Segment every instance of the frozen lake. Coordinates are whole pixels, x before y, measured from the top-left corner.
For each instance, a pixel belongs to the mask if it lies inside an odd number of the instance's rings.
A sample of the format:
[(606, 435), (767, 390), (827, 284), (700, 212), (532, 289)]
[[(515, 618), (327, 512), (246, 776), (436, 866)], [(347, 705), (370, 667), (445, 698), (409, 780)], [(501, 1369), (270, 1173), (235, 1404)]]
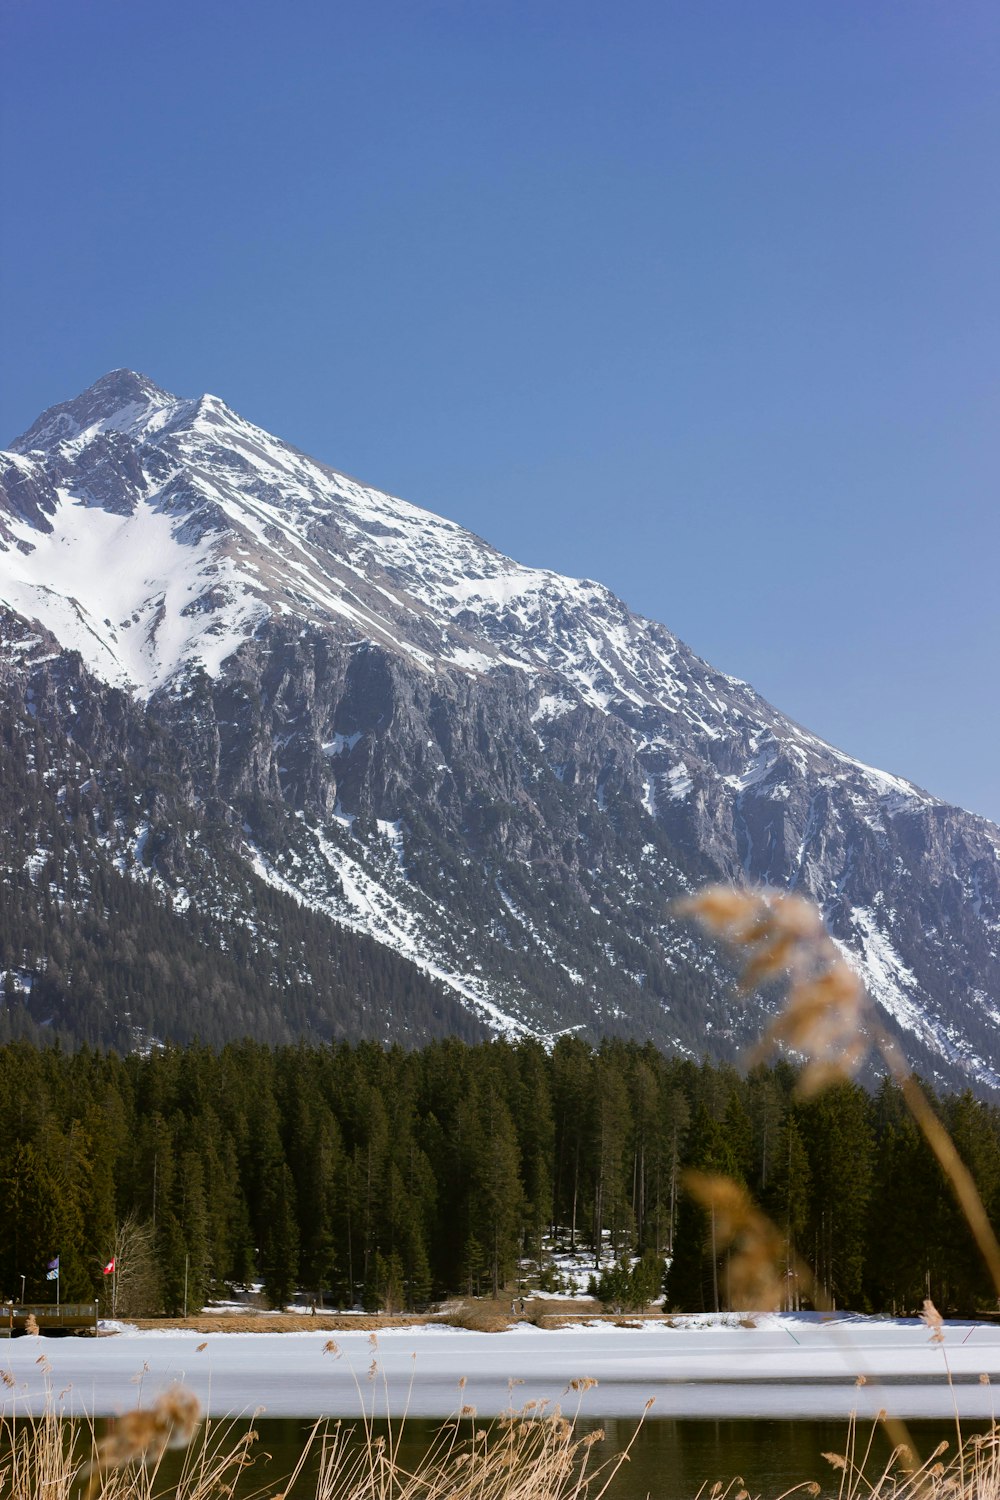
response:
[(653, 1396), (652, 1418), (842, 1419), (855, 1409), (862, 1418), (883, 1409), (906, 1419), (950, 1417), (956, 1405), (964, 1418), (991, 1419), (995, 1392), (980, 1376), (1000, 1384), (1000, 1327), (973, 1322), (945, 1324), (945, 1343), (936, 1345), (920, 1321), (859, 1319), (825, 1322), (801, 1316), (762, 1317), (752, 1329), (690, 1320), (675, 1328), (658, 1323), (630, 1328), (603, 1323), (547, 1331), (523, 1324), (504, 1333), (484, 1334), (432, 1325), (382, 1331), (374, 1348), (362, 1331), (333, 1335), (340, 1355), (328, 1350), (325, 1333), (199, 1335), (183, 1331), (128, 1331), (107, 1338), (17, 1339), (0, 1344), (0, 1366), (13, 1374), (15, 1387), (0, 1386), (0, 1411), (39, 1412), (45, 1402), (45, 1355), (52, 1386), (67, 1414), (110, 1415), (154, 1398), (163, 1387), (178, 1380), (195, 1390), (209, 1414), (220, 1416), (264, 1410), (269, 1417), (357, 1416), (363, 1406), (380, 1414), (445, 1417), (469, 1403), (484, 1417), (533, 1399), (575, 1407), (569, 1381), (591, 1377), (600, 1384), (587, 1395), (584, 1411), (597, 1418), (636, 1418)]

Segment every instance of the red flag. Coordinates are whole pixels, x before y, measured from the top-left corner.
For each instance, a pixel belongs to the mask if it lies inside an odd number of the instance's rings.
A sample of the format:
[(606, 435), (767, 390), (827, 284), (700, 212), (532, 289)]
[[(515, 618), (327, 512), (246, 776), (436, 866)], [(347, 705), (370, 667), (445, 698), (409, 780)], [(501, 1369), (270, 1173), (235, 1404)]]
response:
[(115, 1258), (113, 1257), (103, 1268), (103, 1275), (110, 1275), (114, 1273), (115, 1269)]

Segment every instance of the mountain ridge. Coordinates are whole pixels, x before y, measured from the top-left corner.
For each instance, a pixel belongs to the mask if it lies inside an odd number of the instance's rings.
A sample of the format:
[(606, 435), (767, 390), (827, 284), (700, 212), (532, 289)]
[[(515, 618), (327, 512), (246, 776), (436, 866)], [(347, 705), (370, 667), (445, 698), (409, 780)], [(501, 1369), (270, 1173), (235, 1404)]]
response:
[[(185, 402), (131, 371), (117, 371), (43, 414), (0, 460), (0, 603), (23, 622), (39, 621), (100, 680), (129, 694), (140, 709), (200, 747), (193, 797), (262, 801), (302, 844), (292, 869), (280, 836), (264, 842), (244, 816), (241, 857), (270, 886), (404, 954), (497, 1029), (648, 1028), (665, 1044), (685, 1046), (723, 1031), (730, 1051), (752, 1021), (726, 997), (727, 967), (665, 918), (665, 900), (704, 878), (746, 878), (807, 890), (821, 902), (835, 934), (861, 963), (875, 998), (923, 1066), (992, 1088), (1000, 1084), (991, 1060), (1000, 1018), (1000, 829), (826, 744), (738, 681), (706, 664), (662, 625), (634, 614), (603, 585), (517, 564), (453, 522), (360, 484), (247, 423), (215, 396)], [(705, 1029), (672, 1015), (671, 988), (702, 996)], [(457, 941), (448, 901), (465, 885), (469, 941)], [(195, 703), (206, 703), (202, 741), (191, 722)]]

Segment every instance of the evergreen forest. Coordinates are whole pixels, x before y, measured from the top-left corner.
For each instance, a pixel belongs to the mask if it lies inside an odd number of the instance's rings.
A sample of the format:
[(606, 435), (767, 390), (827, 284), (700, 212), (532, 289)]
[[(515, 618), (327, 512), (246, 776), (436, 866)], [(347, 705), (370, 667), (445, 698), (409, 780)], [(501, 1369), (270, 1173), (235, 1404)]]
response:
[[(790, 1254), (810, 1262), (826, 1297), (842, 1308), (914, 1311), (929, 1294), (942, 1311), (968, 1313), (996, 1305), (992, 1288), (952, 1195), (890, 1081), (873, 1093), (846, 1083), (806, 1101), (795, 1097), (796, 1071), (784, 1062), (747, 1073), (662, 1054), (650, 1045), (611, 1040), (598, 1047), (565, 1035), (548, 1051), (537, 1043), (435, 1041), (417, 1050), (362, 1044), (270, 1046), (254, 1042), (155, 1049), (146, 1055), (36, 1047), (21, 1040), (0, 1047), (0, 1286), (3, 1297), (51, 1300), (45, 1266), (59, 1255), (62, 1300), (108, 1299), (102, 1267), (117, 1256), (121, 1313), (196, 1311), (208, 1299), (259, 1280), (271, 1305), (282, 1306), (298, 1292), (318, 1306), (419, 1309), (450, 1294), (497, 1295), (512, 1288), (559, 1288), (554, 1246), (589, 1257), (605, 1293), (613, 1263), (657, 1268), (640, 1301), (664, 1291), (669, 1309), (711, 1311), (725, 1282), (712, 1260), (703, 1214), (682, 1190), (685, 1169), (722, 1172), (743, 1183), (781, 1231)], [(974, 1176), (994, 1223), (1000, 1221), (1000, 1110), (965, 1093), (931, 1099)]]

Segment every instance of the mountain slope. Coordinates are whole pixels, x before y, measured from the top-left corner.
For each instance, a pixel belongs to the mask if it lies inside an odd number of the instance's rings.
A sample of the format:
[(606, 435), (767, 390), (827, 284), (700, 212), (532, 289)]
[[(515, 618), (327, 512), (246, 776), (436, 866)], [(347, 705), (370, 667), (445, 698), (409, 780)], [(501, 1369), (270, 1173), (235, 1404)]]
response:
[[(666, 913), (669, 896), (718, 875), (807, 888), (822, 902), (835, 933), (863, 965), (873, 993), (923, 1071), (994, 1088), (1000, 989), (1000, 831), (903, 781), (858, 763), (791, 722), (744, 684), (715, 671), (660, 625), (635, 616), (603, 586), (517, 565), (457, 525), (338, 474), (246, 422), (213, 396), (180, 401), (133, 372), (116, 371), (75, 400), (50, 409), (0, 460), (0, 670), (4, 699), (74, 747), (85, 721), (102, 728), (113, 704), (127, 705), (125, 740), (97, 734), (98, 780), (116, 758), (143, 769), (157, 744), (165, 778), (144, 817), (121, 814), (106, 846), (175, 913), (186, 903), (232, 917), (253, 885), (313, 914), (332, 944), (372, 937), (475, 1026), (548, 1035), (566, 1027), (637, 1034), (699, 1054), (731, 1055), (761, 1022), (732, 1001), (725, 965)], [(220, 853), (211, 871), (200, 859), (197, 832), (211, 816)], [(323, 1031), (322, 1004), (291, 1026)], [(52, 685), (57, 670), (74, 676), (73, 701)], [(233, 1035), (241, 1024), (226, 1001), (217, 1024)], [(337, 1016), (351, 1014), (350, 984), (336, 998)], [(140, 803), (150, 801), (149, 772), (140, 770)], [(397, 1013), (388, 1030), (416, 1036), (414, 1032)], [(284, 953), (281, 919), (267, 940)], [(374, 1030), (359, 1009), (357, 1032)]]

